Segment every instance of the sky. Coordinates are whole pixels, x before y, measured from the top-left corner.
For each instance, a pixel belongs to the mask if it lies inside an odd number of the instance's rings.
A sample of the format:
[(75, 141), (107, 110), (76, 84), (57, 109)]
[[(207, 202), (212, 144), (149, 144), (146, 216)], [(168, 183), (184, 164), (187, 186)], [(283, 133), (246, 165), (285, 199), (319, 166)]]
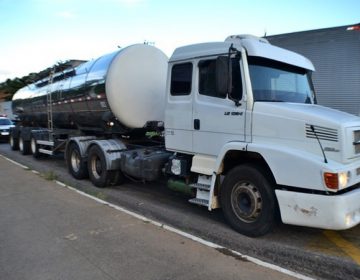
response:
[(21, 77), (30, 73), (40, 71), (57, 63), (72, 59), (90, 60), (115, 50), (119, 47), (125, 47), (131, 44), (149, 42), (164, 51), (170, 57), (176, 47), (202, 42), (223, 41), (227, 36), (235, 34), (250, 34), (258, 36), (271, 35), (360, 23), (360, 0), (206, 0), (183, 0), (179, 1), (169, 0), (0, 0), (0, 83), (9, 78)]

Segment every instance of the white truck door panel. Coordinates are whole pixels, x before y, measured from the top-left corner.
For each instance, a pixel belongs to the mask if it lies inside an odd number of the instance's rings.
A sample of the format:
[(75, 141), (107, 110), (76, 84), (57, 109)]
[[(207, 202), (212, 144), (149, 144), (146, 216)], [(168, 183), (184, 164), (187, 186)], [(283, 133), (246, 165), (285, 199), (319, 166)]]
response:
[[(197, 69), (198, 88), (194, 98), (193, 113), (194, 124), (193, 143), (193, 152), (210, 155), (217, 155), (225, 144), (232, 141), (245, 141), (245, 129), (246, 103), (240, 101), (237, 107), (234, 101), (224, 97), (219, 96), (216, 90), (216, 59), (206, 59), (199, 61)], [(233, 58), (231, 62), (232, 64), (232, 95), (238, 99), (242, 99), (244, 90), (242, 85), (242, 81), (239, 58)]]
[[(224, 144), (233, 141), (245, 141), (245, 137), (244, 133), (245, 129), (245, 110), (242, 106), (236, 107), (233, 101), (228, 99), (222, 99), (198, 95), (195, 103), (193, 116), (194, 120), (198, 120), (199, 124), (198, 129), (195, 129), (193, 135), (193, 152), (198, 153), (212, 155), (218, 155)], [(212, 99), (210, 102), (205, 99)]]
[(191, 152), (193, 144), (192, 141), (193, 128), (192, 125), (192, 96), (191, 96), (169, 98), (172, 99), (176, 99), (173, 101), (169, 101), (167, 105), (166, 114), (166, 121), (165, 119), (166, 126), (165, 130), (166, 146), (167, 149), (171, 150), (187, 152)]
[(165, 114), (165, 138), (166, 148), (169, 150), (191, 153), (193, 148), (193, 128), (192, 124), (193, 120), (192, 118), (193, 112), (193, 64), (189, 62), (173, 64), (169, 70), (169, 75), (171, 74), (168, 92), (169, 92)]

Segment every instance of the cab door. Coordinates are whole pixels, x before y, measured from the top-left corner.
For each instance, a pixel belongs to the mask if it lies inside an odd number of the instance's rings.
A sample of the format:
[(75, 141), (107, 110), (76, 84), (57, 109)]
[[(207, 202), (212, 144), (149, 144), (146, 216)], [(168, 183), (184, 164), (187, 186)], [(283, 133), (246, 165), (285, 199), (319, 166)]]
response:
[[(234, 58), (231, 60), (232, 74), (232, 79), (231, 96), (224, 97), (217, 94), (216, 87), (216, 57), (207, 59), (199, 60), (197, 67), (197, 75), (198, 85), (194, 100), (193, 111), (193, 152), (208, 155), (218, 155), (222, 147), (227, 143), (233, 141), (245, 141), (245, 131), (246, 103), (243, 97), (244, 89), (242, 79), (240, 63), (240, 58)], [(236, 105), (232, 98), (239, 100)]]
[(193, 149), (193, 82), (193, 62), (181, 62), (170, 65), (169, 70), (168, 77), (170, 77), (170, 81), (167, 87), (167, 91), (168, 95), (165, 113), (165, 138), (166, 148), (169, 150), (187, 153), (191, 153)]

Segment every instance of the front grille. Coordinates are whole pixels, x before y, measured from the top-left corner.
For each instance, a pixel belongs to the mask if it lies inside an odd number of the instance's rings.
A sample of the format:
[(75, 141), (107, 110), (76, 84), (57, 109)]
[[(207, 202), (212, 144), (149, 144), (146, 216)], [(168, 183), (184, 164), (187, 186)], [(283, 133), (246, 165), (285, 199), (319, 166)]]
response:
[[(320, 140), (324, 140), (329, 141), (338, 142), (338, 131), (335, 129), (318, 126), (308, 124), (307, 123), (305, 127), (306, 133), (306, 137), (309, 138), (314, 139), (319, 138)], [(311, 127), (312, 125), (314, 129), (314, 132)]]
[(358, 131), (354, 131), (354, 144), (353, 142), (355, 149), (355, 154), (359, 154), (360, 152), (360, 130), (356, 130)]

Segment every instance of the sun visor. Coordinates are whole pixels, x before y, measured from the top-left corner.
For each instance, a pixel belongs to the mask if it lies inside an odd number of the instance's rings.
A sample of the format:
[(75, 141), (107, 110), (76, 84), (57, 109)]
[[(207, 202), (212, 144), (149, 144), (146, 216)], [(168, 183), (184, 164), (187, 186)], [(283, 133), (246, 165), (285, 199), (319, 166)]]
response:
[(313, 71), (315, 70), (314, 66), (310, 60), (301, 55), (291, 51), (281, 48), (272, 45), (264, 42), (246, 39), (241, 40), (241, 44), (246, 50), (249, 56), (253, 56), (262, 57), (274, 60), (293, 65)]

